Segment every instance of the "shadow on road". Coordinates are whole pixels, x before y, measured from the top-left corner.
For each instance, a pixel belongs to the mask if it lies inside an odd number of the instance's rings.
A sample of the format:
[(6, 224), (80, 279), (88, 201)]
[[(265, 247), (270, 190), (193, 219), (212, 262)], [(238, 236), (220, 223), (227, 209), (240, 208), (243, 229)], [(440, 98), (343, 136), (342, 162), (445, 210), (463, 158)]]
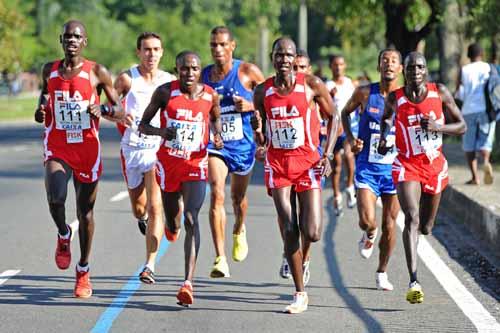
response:
[[(366, 332), (375, 333), (382, 332), (384, 327), (374, 318), (367, 313), (367, 310), (373, 311), (372, 309), (367, 309), (362, 306), (353, 294), (350, 293), (349, 289), (353, 289), (353, 287), (347, 287), (341, 273), (338, 261), (334, 239), (336, 229), (338, 221), (334, 213), (332, 205), (328, 205), (327, 209), (328, 215), (327, 221), (328, 221), (326, 229), (323, 235), (324, 239), (324, 253), (327, 263), (328, 270), (332, 285), (336, 290), (347, 306), (351, 311), (355, 315), (362, 321), (366, 328)], [(374, 311), (382, 311), (382, 309), (375, 309)], [(327, 201), (332, 203), (332, 200)]]

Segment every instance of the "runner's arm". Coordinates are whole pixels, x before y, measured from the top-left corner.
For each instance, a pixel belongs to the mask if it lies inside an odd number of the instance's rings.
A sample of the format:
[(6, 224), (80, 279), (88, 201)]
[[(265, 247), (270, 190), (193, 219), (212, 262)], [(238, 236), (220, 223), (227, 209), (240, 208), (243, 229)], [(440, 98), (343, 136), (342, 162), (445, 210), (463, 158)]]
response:
[[(255, 65), (250, 63), (242, 63), (238, 74), (240, 81), (245, 88), (250, 91), (254, 90), (256, 86), (264, 81), (264, 77), (262, 73), (259, 68)], [(237, 112), (246, 112), (251, 111), (255, 109), (253, 102), (246, 100), (240, 96), (234, 96), (233, 98)]]
[(388, 147), (386, 146), (387, 142), (387, 138), (390, 133), (391, 129), (393, 126), (394, 117), (396, 110), (396, 96), (394, 92), (392, 92), (385, 98), (384, 108), (384, 112), (382, 116), (380, 124), (381, 126), (380, 130), (381, 134), (377, 150), (379, 154), (385, 155), (388, 151), (392, 149), (392, 146)]
[(96, 104), (89, 106), (89, 112), (93, 115), (97, 117), (103, 116), (107, 119), (113, 121), (120, 120), (124, 118), (125, 114), (120, 102), (119, 97), (116, 91), (113, 86), (111, 76), (107, 69), (103, 65), (95, 64), (93, 71), (97, 78), (97, 85), (96, 87), (98, 91), (103, 90), (107, 98), (107, 104), (96, 105)]
[[(348, 141), (352, 149), (355, 154), (362, 150), (363, 145), (363, 141), (359, 139), (354, 137), (352, 133), (351, 126), (351, 119), (350, 114), (360, 107), (364, 107), (370, 92), (369, 86), (363, 86), (355, 89), (351, 97), (348, 101), (341, 113), (342, 126), (346, 135)], [(364, 110), (360, 111), (364, 113)]]
[(447, 121), (445, 124), (438, 124), (435, 120), (428, 118), (421, 119), (421, 125), (423, 129), (434, 131), (441, 132), (445, 134), (458, 136), (464, 134), (466, 130), (466, 125), (461, 112), (455, 102), (451, 94), (447, 88), (443, 84), (438, 84), (438, 88), (440, 97), (442, 101), (443, 107), (443, 112)]
[(221, 111), (219, 97), (218, 93), (215, 90), (212, 94), (212, 107), (210, 111), (210, 118), (211, 130), (213, 134), (213, 142), (216, 149), (222, 149), (224, 145), (222, 138), (222, 124), (220, 116), (221, 115)]
[[(125, 97), (131, 89), (132, 81), (131, 76), (128, 70), (119, 74), (115, 80), (113, 86), (118, 95), (120, 99), (120, 103), (122, 103)], [(131, 127), (134, 121), (134, 117), (130, 114), (125, 114), (125, 118), (121, 120), (122, 124), (126, 127)], [(111, 119), (117, 122), (120, 122), (120, 120)]]
[(252, 127), (254, 128), (255, 138), (256, 143), (260, 146), (264, 146), (266, 141), (265, 135), (266, 131), (265, 124), (266, 126), (266, 115), (264, 107), (264, 100), (265, 88), (263, 82), (255, 88), (253, 99), (253, 103), (256, 110), (255, 115), (252, 120)]
[(321, 79), (313, 75), (306, 75), (306, 83), (312, 90), (314, 94), (314, 100), (319, 107), (322, 118), (328, 120), (327, 137), (323, 158), (327, 158), (331, 160), (333, 157), (333, 151), (338, 135), (338, 129), (340, 122), (339, 116), (335, 106), (326, 86)]
[(45, 119), (46, 108), (49, 102), (49, 98), (50, 96), (48, 90), (48, 80), (50, 76), (50, 71), (53, 64), (52, 62), (44, 65), (42, 69), (42, 86), (36, 109), (34, 115), (35, 121), (39, 123), (43, 123)]
[(143, 116), (139, 125), (139, 131), (147, 135), (151, 135), (160, 136), (168, 140), (172, 140), (176, 136), (176, 132), (175, 128), (158, 128), (151, 125), (150, 123), (158, 111), (164, 109), (169, 102), (170, 94), (170, 82), (160, 86), (155, 90), (153, 94), (150, 102), (144, 111)]

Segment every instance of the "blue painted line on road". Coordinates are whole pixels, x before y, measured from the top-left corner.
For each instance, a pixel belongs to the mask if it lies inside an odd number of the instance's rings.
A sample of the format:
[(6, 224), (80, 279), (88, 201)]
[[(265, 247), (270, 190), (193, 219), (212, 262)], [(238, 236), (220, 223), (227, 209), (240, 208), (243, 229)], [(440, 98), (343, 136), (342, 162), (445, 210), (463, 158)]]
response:
[[(102, 314), (91, 331), (91, 333), (105, 333), (109, 331), (114, 321), (119, 315), (129, 300), (140, 287), (141, 283), (138, 277), (144, 267), (142, 265), (127, 282), (125, 286), (121, 290), (118, 295), (108, 307), (106, 311)], [(166, 252), (170, 243), (163, 236), (156, 259), (157, 264)]]

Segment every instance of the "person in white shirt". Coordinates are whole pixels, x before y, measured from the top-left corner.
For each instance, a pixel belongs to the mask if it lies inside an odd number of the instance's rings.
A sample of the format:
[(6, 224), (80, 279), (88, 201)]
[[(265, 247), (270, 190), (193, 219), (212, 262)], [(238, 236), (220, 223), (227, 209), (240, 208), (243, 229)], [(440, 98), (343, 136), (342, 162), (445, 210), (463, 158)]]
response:
[[(119, 129), (122, 134), (121, 145), (121, 155), (122, 169), (127, 186), (134, 216), (138, 219), (138, 226), (142, 234), (146, 235), (146, 263), (139, 277), (142, 282), (149, 284), (154, 283), (154, 265), (157, 254), (164, 232), (162, 214), (162, 205), (160, 188), (155, 178), (156, 153), (160, 146), (161, 136), (148, 136), (138, 131), (138, 125), (155, 89), (162, 84), (175, 80), (175, 76), (158, 68), (163, 52), (161, 36), (153, 32), (144, 32), (137, 37), (136, 53), (141, 63), (121, 73), (114, 82), (115, 88), (122, 99), (126, 113), (125, 122), (118, 124)], [(167, 239), (174, 242), (179, 235), (166, 233)], [(158, 113), (156, 118), (152, 120), (159, 128), (160, 118)], [(182, 215), (180, 211), (178, 218)]]
[(467, 125), (467, 130), (463, 136), (463, 148), (469, 168), (471, 172), (471, 179), (465, 184), (475, 185), (479, 185), (480, 181), (478, 173), (477, 158), (477, 151), (482, 158), (484, 174), (484, 184), (493, 184), (493, 173), (490, 161), (490, 155), (493, 143), (495, 130), (495, 121), (490, 121), (486, 112), (485, 87), (490, 74), (490, 68), (489, 64), (483, 61), (483, 51), (481, 47), (478, 43), (469, 45), (467, 55), (470, 59), (470, 63), (462, 67), (455, 97), (463, 103), (461, 108), (463, 116)]
[[(332, 165), (332, 186), (334, 194), (334, 208), (336, 216), (342, 216), (342, 195), (340, 191), (340, 180), (342, 165), (342, 148), (344, 152), (344, 160), (347, 171), (346, 187), (347, 201), (348, 208), (353, 208), (356, 204), (354, 184), (354, 174), (355, 162), (354, 155), (351, 150), (350, 146), (345, 139), (345, 135), (340, 127), (340, 132), (334, 150), (334, 155)], [(345, 75), (346, 63), (344, 57), (340, 55), (332, 55), (330, 58), (330, 66), (332, 73), (332, 80), (326, 82), (326, 85), (333, 99), (336, 109), (339, 114), (344, 107), (354, 91), (355, 86), (350, 78)], [(351, 120), (351, 124), (353, 129), (354, 135), (357, 135), (357, 116), (354, 112)]]

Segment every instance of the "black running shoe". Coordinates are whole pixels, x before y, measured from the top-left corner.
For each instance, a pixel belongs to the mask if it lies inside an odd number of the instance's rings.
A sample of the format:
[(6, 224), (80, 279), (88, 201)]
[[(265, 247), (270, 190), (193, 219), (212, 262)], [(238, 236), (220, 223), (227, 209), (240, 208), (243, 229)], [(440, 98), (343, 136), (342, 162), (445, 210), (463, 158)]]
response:
[(146, 219), (138, 219), (138, 227), (140, 231), (143, 235), (145, 235), (148, 222), (148, 220)]
[(140, 281), (146, 284), (154, 284), (155, 282), (155, 277), (153, 271), (148, 268), (149, 267), (144, 267), (144, 268), (140, 274), (139, 273), (139, 277)]

